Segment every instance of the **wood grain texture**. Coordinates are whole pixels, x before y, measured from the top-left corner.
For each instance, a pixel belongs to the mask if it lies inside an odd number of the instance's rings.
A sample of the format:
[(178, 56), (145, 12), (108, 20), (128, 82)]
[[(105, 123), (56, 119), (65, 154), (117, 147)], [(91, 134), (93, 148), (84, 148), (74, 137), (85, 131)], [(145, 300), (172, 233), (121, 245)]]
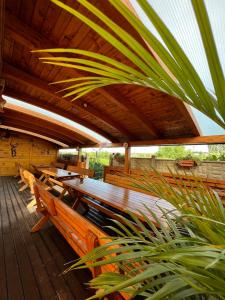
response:
[(92, 291), (86, 288), (85, 283), (91, 279), (91, 273), (87, 270), (83, 270), (75, 271), (63, 276), (62, 273), (65, 268), (65, 263), (79, 258), (58, 232), (54, 226), (47, 225), (40, 233), (31, 234), (29, 229), (38, 219), (37, 213), (28, 211), (27, 207), (29, 195), (28, 193), (19, 194), (17, 184), (15, 178), (0, 177), (0, 214), (1, 218), (0, 227), (0, 296), (1, 300), (31, 300), (63, 299), (72, 300), (84, 300), (91, 296)]
[(155, 220), (146, 208), (146, 206), (150, 209), (157, 215), (159, 219), (163, 219), (163, 214), (159, 207), (160, 206), (165, 209), (174, 209), (167, 201), (158, 198), (154, 196), (144, 194), (140, 192), (135, 191), (129, 188), (120, 187), (108, 183), (95, 180), (87, 178), (85, 178), (82, 183), (79, 179), (75, 179), (67, 180), (63, 181), (64, 186), (73, 189), (83, 195), (89, 196), (94, 199), (106, 204), (111, 207), (123, 212), (129, 211), (133, 213), (142, 220), (144, 220), (142, 214), (139, 212), (142, 212), (148, 216), (155, 224), (156, 222)]
[[(0, 140), (0, 176), (9, 176), (18, 174), (18, 163), (28, 170), (31, 166), (31, 164), (49, 164), (52, 162), (56, 161), (57, 155), (57, 147), (53, 144), (44, 141), (40, 139), (35, 138), (25, 135), (16, 133), (9, 138), (4, 140)], [(16, 156), (12, 157), (11, 146), (16, 144)]]
[[(63, 99), (60, 94), (55, 94), (56, 90), (48, 86), (49, 82), (85, 75), (89, 73), (75, 71), (67, 68), (48, 66), (43, 64), (38, 60), (37, 53), (29, 53), (33, 49), (63, 47), (72, 47), (97, 52), (119, 60), (133, 67), (131, 62), (91, 29), (81, 22), (49, 1), (36, 1), (24, 0), (17, 5), (13, 6), (11, 1), (7, 1), (6, 10), (5, 40), (3, 50), (3, 57), (5, 65), (4, 72), (7, 81), (6, 92), (17, 94), (27, 102), (43, 106), (62, 115), (67, 115), (72, 119), (101, 134), (113, 142), (143, 141), (148, 140), (199, 136), (199, 131), (188, 110), (184, 104), (176, 99), (165, 94), (152, 89), (129, 85), (110, 86), (106, 88), (97, 89), (72, 104), (69, 99)], [(147, 46), (140, 36), (134, 31), (128, 23), (111, 5), (107, 0), (91, 1), (94, 4), (131, 34), (147, 49)], [(104, 24), (75, 1), (67, 1), (67, 3), (105, 28)], [(25, 11), (20, 7), (26, 7)]]

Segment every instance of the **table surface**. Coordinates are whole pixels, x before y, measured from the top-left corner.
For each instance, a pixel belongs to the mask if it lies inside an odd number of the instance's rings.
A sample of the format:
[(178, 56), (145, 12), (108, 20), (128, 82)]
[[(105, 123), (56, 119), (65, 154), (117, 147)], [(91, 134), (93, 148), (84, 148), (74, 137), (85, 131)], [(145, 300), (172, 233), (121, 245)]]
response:
[(52, 176), (58, 178), (73, 177), (77, 177), (81, 174), (73, 172), (72, 172), (65, 170), (53, 167), (49, 167), (51, 168), (38, 168), (38, 170), (47, 175)]
[(88, 178), (84, 178), (83, 183), (78, 178), (67, 180), (63, 180), (63, 185), (70, 188), (74, 189), (82, 194), (87, 195), (99, 201), (117, 209), (123, 212), (130, 211), (134, 213), (139, 219), (144, 220), (141, 212), (148, 216), (155, 224), (155, 220), (149, 211), (145, 206), (155, 213), (159, 219), (162, 219), (163, 214), (159, 207), (163, 208), (165, 210), (170, 210), (170, 211), (175, 209), (171, 204), (163, 199), (158, 198), (154, 196), (149, 195), (139, 192), (131, 190), (126, 188), (120, 187), (107, 183)]

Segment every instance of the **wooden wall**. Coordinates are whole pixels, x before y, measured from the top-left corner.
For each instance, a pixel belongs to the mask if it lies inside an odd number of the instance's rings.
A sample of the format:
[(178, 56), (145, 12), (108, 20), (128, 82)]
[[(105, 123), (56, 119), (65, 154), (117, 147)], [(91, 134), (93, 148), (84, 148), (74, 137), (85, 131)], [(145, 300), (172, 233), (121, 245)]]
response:
[(52, 162), (56, 161), (57, 157), (57, 150), (58, 152), (57, 146), (49, 142), (36, 138), (26, 135), (18, 133), (14, 133), (8, 138), (0, 139), (0, 176), (7, 176), (16, 175), (17, 173), (16, 163), (20, 163), (26, 168), (30, 169), (30, 164), (49, 164)]

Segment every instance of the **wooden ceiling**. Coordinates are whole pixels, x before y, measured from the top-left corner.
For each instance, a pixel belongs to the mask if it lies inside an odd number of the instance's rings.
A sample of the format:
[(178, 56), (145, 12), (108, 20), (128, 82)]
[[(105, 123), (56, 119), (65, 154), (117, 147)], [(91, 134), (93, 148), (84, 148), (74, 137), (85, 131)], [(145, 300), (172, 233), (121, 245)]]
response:
[(77, 146), (82, 147), (82, 145), (86, 145), (87, 143), (94, 144), (91, 140), (67, 128), (54, 123), (34, 115), (27, 114), (18, 110), (17, 111), (13, 109), (8, 108), (4, 108), (4, 114), (0, 114), (1, 125), (7, 126), (29, 131), (49, 138), (55, 140), (72, 147), (76, 147)]
[[(3, 59), (3, 72), (2, 76), (6, 81), (4, 94), (44, 108), (70, 119), (83, 125), (115, 143), (123, 142), (199, 136), (199, 131), (190, 113), (182, 102), (161, 92), (148, 88), (144, 88), (132, 85), (117, 85), (99, 89), (74, 102), (64, 99), (60, 95), (55, 93), (57, 89), (47, 83), (68, 78), (88, 74), (69, 69), (43, 64), (38, 59), (38, 54), (29, 51), (37, 49), (60, 47), (71, 47), (93, 51), (110, 56), (131, 65), (126, 58), (83, 23), (47, 0), (6, 0), (5, 5), (5, 23), (2, 53)], [(121, 25), (144, 44), (141, 38), (134, 32), (123, 18), (114, 9), (106, 0), (98, 0), (93, 2), (115, 21)], [(21, 116), (14, 114), (13, 119), (17, 126), (34, 127), (36, 131), (42, 131), (36, 120), (30, 120), (26, 117), (20, 125)], [(77, 141), (67, 132), (51, 128), (59, 138), (73, 144), (80, 141), (89, 143), (85, 138), (77, 137)], [(97, 19), (75, 1), (63, 1), (72, 6), (94, 20)], [(7, 110), (2, 122), (9, 122), (7, 116), (11, 114)], [(49, 126), (45, 124), (45, 130)]]

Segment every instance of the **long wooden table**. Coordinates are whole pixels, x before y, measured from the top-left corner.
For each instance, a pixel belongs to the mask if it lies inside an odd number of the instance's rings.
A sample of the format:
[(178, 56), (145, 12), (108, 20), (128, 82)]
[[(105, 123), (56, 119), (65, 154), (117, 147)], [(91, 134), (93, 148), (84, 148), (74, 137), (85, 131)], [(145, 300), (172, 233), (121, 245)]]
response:
[[(140, 220), (145, 221), (141, 213), (141, 212), (148, 216), (155, 224), (155, 220), (151, 214), (146, 207), (147, 207), (153, 212), (154, 212), (159, 219), (164, 219), (163, 214), (159, 207), (163, 208), (165, 210), (169, 210), (171, 211), (175, 209), (171, 204), (164, 200), (153, 196), (148, 195), (125, 188), (120, 187), (100, 181), (95, 180), (87, 178), (83, 179), (83, 183), (80, 179), (72, 179), (63, 181), (63, 186), (69, 190), (73, 190), (77, 191), (79, 196), (76, 201), (76, 206), (80, 201), (84, 200), (84, 196), (88, 196), (93, 199), (97, 200), (102, 204), (107, 204), (107, 206), (114, 208), (122, 212), (127, 212), (128, 210), (135, 214)], [(104, 206), (98, 205), (91, 201), (87, 203), (96, 207), (106, 213), (107, 211)]]

